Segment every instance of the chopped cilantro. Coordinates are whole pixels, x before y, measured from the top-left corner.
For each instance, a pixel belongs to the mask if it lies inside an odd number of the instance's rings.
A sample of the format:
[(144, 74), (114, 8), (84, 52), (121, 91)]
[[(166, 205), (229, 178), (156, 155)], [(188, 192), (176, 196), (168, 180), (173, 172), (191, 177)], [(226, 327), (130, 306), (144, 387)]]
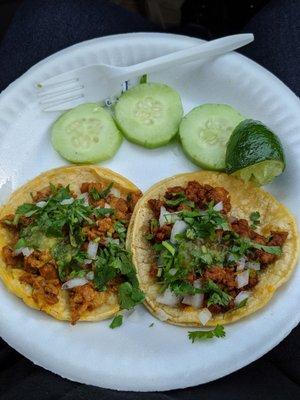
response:
[(108, 326), (112, 329), (114, 329), (121, 326), (123, 322), (123, 317), (122, 315), (118, 315), (114, 317), (110, 325)]
[(181, 204), (184, 204), (192, 208), (196, 207), (195, 206), (194, 202), (188, 200), (183, 192), (179, 192), (171, 199), (169, 199), (165, 200), (165, 204), (172, 207), (173, 206), (177, 206)]
[(154, 322), (152, 322), (149, 326), (149, 327), (153, 327), (154, 326)]
[(171, 206), (177, 206), (181, 204), (182, 203), (187, 200), (187, 199), (184, 193), (183, 192), (179, 192), (181, 193), (176, 194), (176, 197), (169, 199), (165, 201), (166, 205)]
[(270, 246), (264, 245), (257, 243), (253, 242), (251, 243), (252, 247), (253, 247), (257, 249), (262, 250), (270, 254), (279, 255), (280, 255), (282, 254), (282, 250), (280, 246)]
[(153, 218), (153, 219), (150, 220), (150, 232), (153, 233), (155, 229), (159, 226), (159, 224), (157, 220)]
[(120, 305), (122, 309), (130, 309), (134, 307), (137, 304), (143, 301), (144, 299), (144, 295), (139, 288), (134, 286), (129, 282), (125, 282), (120, 285), (119, 290), (119, 299)]
[(114, 224), (114, 228), (118, 235), (120, 240), (123, 241), (127, 240), (126, 239), (126, 234), (127, 230), (123, 223), (119, 221), (118, 221)]
[(70, 278), (74, 278), (76, 277), (81, 278), (85, 277), (87, 271), (85, 270), (73, 270), (69, 275)]
[(211, 339), (215, 337), (217, 338), (221, 338), (226, 336), (226, 334), (223, 326), (221, 325), (217, 325), (213, 330), (203, 331), (189, 331), (188, 334), (189, 339), (194, 343), (196, 341)]
[(207, 305), (216, 305), (227, 306), (231, 300), (231, 296), (229, 295), (225, 292), (215, 283), (211, 280), (208, 280), (203, 286), (202, 291), (208, 295), (208, 298)]
[(250, 225), (251, 229), (256, 229), (257, 226), (260, 225), (260, 214), (257, 210), (256, 212), (252, 212), (249, 217), (251, 222), (252, 222), (251, 227)]
[(21, 249), (19, 248), (27, 247), (27, 244), (24, 238), (20, 238), (17, 242), (14, 248), (16, 250)]
[(167, 241), (163, 241), (162, 244), (172, 255), (173, 256), (175, 255), (176, 249), (171, 243)]
[(96, 208), (93, 210), (93, 214), (97, 217), (100, 217), (114, 214), (114, 210), (111, 208)]
[(233, 239), (233, 245), (229, 250), (230, 254), (231, 254), (237, 259), (241, 258), (242, 257), (248, 252), (251, 247), (251, 244), (249, 240), (245, 238), (239, 237), (235, 239)]
[(181, 217), (189, 224), (189, 228), (187, 229), (186, 234), (187, 238), (191, 239), (200, 238), (207, 238), (212, 237), (217, 229), (221, 229), (226, 230), (229, 228), (226, 218), (219, 212), (213, 209), (213, 204), (209, 204), (207, 211), (185, 211), (181, 212)]
[(119, 299), (121, 307), (128, 309), (133, 307), (144, 299), (143, 293), (139, 290), (134, 267), (131, 260), (130, 254), (123, 248), (113, 243), (109, 243), (106, 247), (100, 250), (95, 263), (94, 280), (94, 284), (97, 289), (101, 291), (105, 290), (108, 282), (119, 275), (126, 277), (128, 281), (122, 283), (119, 287)]
[(33, 211), (36, 212), (37, 210), (37, 208), (35, 204), (29, 203), (25, 203), (21, 205), (17, 208), (15, 214), (19, 215), (30, 216)]
[(113, 185), (113, 182), (111, 182), (108, 186), (101, 191), (98, 191), (94, 188), (93, 188), (89, 191), (89, 195), (91, 196), (94, 201), (98, 201), (98, 200), (106, 198), (110, 192), (111, 189)]
[(170, 284), (170, 288), (172, 292), (173, 292), (178, 296), (193, 295), (197, 293), (201, 293), (201, 289), (196, 288), (191, 284), (187, 282), (181, 281), (175, 281)]

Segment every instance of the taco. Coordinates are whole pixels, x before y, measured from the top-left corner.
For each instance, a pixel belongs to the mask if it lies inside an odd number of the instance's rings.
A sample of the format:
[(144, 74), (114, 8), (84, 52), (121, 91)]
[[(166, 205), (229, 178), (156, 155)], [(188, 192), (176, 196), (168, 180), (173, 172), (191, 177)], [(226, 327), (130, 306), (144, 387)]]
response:
[(128, 240), (141, 289), (145, 294), (145, 305), (158, 318), (173, 324), (188, 326), (214, 326), (233, 322), (253, 313), (265, 305), (280, 286), (289, 279), (296, 264), (298, 249), (297, 229), (295, 219), (284, 205), (280, 204), (273, 196), (259, 188), (222, 173), (208, 171), (182, 174), (162, 181), (150, 188), (139, 202), (134, 212), (129, 229)]
[(111, 317), (121, 309), (129, 309), (144, 298), (139, 288), (129, 253), (125, 250), (126, 233), (133, 209), (141, 194), (137, 187), (128, 180), (110, 170), (93, 166), (71, 166), (51, 170), (40, 175), (13, 193), (6, 204), (0, 208), (0, 277), (8, 289), (23, 300), (28, 306), (43, 311), (57, 319), (71, 321), (96, 321)]

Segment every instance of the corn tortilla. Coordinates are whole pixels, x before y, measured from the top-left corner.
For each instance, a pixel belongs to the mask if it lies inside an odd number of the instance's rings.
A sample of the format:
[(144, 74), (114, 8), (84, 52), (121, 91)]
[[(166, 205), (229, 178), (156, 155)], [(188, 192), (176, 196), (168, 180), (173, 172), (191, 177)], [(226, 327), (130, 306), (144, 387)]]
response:
[(223, 187), (230, 193), (232, 209), (229, 214), (235, 217), (248, 219), (251, 212), (259, 210), (261, 223), (257, 232), (267, 236), (272, 231), (288, 231), (288, 237), (283, 247), (283, 253), (278, 260), (262, 271), (260, 278), (245, 306), (222, 314), (215, 314), (206, 326), (231, 323), (255, 312), (267, 304), (277, 289), (290, 278), (295, 267), (298, 254), (298, 236), (295, 218), (285, 206), (277, 201), (272, 195), (250, 183), (245, 183), (227, 174), (208, 171), (197, 172), (178, 175), (164, 180), (151, 187), (138, 202), (132, 217), (128, 232), (128, 239), (127, 244), (132, 252), (134, 265), (135, 265), (140, 286), (146, 297), (145, 304), (153, 315), (170, 323), (185, 326), (201, 326), (199, 319), (199, 310), (190, 306), (182, 309), (161, 304), (155, 300), (159, 292), (159, 285), (150, 277), (149, 272), (154, 256), (150, 243), (145, 238), (149, 220), (154, 216), (147, 203), (149, 199), (157, 199), (162, 198), (167, 188), (174, 186), (186, 186), (189, 181), (197, 181), (201, 184)]
[[(45, 172), (21, 187), (11, 195), (6, 204), (0, 207), (0, 219), (9, 214), (14, 213), (17, 207), (26, 202), (33, 202), (29, 193), (39, 191), (51, 183), (55, 185), (60, 184), (64, 186), (69, 185), (71, 190), (80, 193), (80, 185), (84, 182), (100, 182), (107, 186), (110, 182), (114, 182), (114, 188), (118, 189), (125, 197), (129, 193), (139, 192), (139, 189), (132, 183), (122, 176), (108, 169), (95, 166), (71, 166), (58, 168)], [(32, 308), (40, 310), (59, 320), (71, 321), (71, 316), (68, 299), (69, 295), (67, 290), (60, 290), (58, 303), (53, 305), (37, 304), (32, 297), (32, 286), (19, 282), (19, 277), (24, 273), (24, 269), (8, 266), (6, 265), (1, 254), (0, 257), (0, 277), (7, 288), (14, 294), (23, 300), (25, 304)], [(99, 321), (111, 317), (117, 313), (120, 309), (118, 301), (117, 294), (110, 292), (98, 292), (99, 299), (102, 305), (91, 311), (87, 311), (81, 315), (79, 321)], [(0, 224), (0, 249), (9, 244), (11, 237), (11, 232)]]

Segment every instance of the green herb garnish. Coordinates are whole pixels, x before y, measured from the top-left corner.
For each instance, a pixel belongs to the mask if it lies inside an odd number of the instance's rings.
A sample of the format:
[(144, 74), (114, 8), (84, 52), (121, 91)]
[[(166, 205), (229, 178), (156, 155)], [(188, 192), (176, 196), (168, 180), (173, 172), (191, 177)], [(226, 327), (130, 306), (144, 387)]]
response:
[(271, 246), (263, 245), (258, 243), (252, 242), (251, 244), (253, 248), (254, 248), (265, 251), (267, 253), (276, 255), (280, 255), (282, 254), (282, 250), (280, 246)]
[(201, 293), (201, 289), (196, 288), (191, 284), (187, 282), (181, 281), (176, 281), (172, 283), (171, 282), (170, 287), (171, 291), (175, 293), (178, 296), (193, 295), (199, 293)]
[(119, 299), (120, 305), (122, 309), (130, 309), (134, 307), (136, 305), (144, 300), (144, 295), (138, 287), (134, 285), (134, 286), (129, 282), (125, 282), (120, 285), (119, 290)]
[(114, 228), (118, 235), (119, 238), (123, 243), (126, 239), (126, 234), (127, 230), (123, 223), (119, 221), (118, 221), (114, 224)]
[(97, 191), (97, 189), (93, 188), (89, 191), (89, 194), (94, 201), (98, 201), (98, 200), (106, 198), (110, 192), (111, 189), (113, 185), (113, 182), (111, 182), (108, 186), (101, 191)]
[(260, 214), (257, 210), (256, 212), (252, 212), (249, 217), (251, 222), (252, 222), (251, 227), (250, 225), (251, 229), (256, 229), (257, 226), (260, 225)]
[(207, 293), (208, 297), (207, 305), (214, 305), (227, 306), (231, 300), (231, 296), (226, 293), (226, 292), (222, 291), (220, 287), (215, 283), (211, 280), (209, 280), (204, 284), (202, 289), (204, 293)]
[(118, 315), (114, 317), (110, 325), (108, 326), (112, 329), (114, 329), (121, 326), (123, 322), (123, 317), (122, 315)]
[(213, 330), (205, 331), (189, 331), (188, 334), (189, 339), (194, 343), (196, 341), (211, 339), (215, 337), (218, 338), (225, 337), (226, 335), (224, 328), (222, 325), (217, 325)]
[(139, 82), (139, 84), (147, 83), (148, 76), (146, 75), (148, 74), (144, 74), (140, 77)]
[(101, 217), (114, 214), (114, 209), (110, 208), (96, 208), (93, 210), (93, 214), (98, 218), (99, 217)]
[(176, 249), (171, 243), (167, 241), (163, 241), (162, 244), (171, 254), (173, 256), (175, 255)]

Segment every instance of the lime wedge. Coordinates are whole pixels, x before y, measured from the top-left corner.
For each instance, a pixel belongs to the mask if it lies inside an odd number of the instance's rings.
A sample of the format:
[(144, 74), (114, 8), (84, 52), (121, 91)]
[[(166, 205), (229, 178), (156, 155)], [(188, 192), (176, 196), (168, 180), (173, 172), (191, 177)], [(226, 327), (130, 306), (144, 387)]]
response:
[(227, 144), (226, 157), (226, 172), (235, 176), (245, 181), (251, 181), (258, 185), (263, 185), (272, 182), (274, 178), (282, 173), (285, 168), (285, 159), (283, 149), (279, 138), (268, 128), (260, 122), (248, 119), (241, 122), (234, 130)]

